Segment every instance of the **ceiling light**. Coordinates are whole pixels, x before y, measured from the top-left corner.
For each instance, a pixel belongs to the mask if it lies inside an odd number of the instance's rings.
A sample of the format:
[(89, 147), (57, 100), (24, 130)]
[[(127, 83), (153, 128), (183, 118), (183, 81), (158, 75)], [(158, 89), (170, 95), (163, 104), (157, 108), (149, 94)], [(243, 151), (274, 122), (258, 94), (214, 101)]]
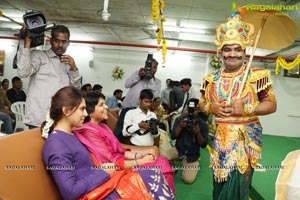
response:
[(103, 20), (105, 21), (109, 21), (108, 20), (111, 15), (106, 11), (103, 11), (101, 15)]
[(108, 8), (109, 0), (104, 0), (103, 11), (101, 15), (103, 20), (106, 21), (108, 21), (109, 17), (111, 16), (108, 12)]

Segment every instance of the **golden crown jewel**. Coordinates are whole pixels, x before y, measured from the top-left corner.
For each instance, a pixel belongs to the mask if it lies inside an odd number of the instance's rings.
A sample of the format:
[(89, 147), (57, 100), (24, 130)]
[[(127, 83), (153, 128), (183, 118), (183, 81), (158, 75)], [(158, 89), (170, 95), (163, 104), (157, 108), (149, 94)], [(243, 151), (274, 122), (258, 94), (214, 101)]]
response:
[(254, 27), (252, 24), (241, 21), (241, 16), (239, 12), (235, 12), (231, 14), (231, 15), (227, 20), (227, 22), (219, 25), (216, 30), (216, 37), (215, 44), (220, 47), (218, 47), (218, 50), (221, 50), (224, 45), (228, 45), (237, 44), (241, 46), (243, 50), (244, 49), (248, 46), (252, 46), (254, 42), (253, 39)]

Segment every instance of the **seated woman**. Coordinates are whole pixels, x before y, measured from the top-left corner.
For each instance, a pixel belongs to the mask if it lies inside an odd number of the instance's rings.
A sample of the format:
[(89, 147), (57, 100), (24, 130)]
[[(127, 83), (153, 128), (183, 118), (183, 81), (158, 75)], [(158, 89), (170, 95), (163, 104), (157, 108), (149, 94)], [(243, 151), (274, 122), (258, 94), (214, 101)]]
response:
[(145, 170), (137, 172), (130, 169), (125, 170), (115, 171), (113, 163), (107, 163), (97, 167), (94, 164), (87, 149), (83, 146), (77, 138), (72, 132), (72, 128), (80, 127), (87, 116), (85, 101), (82, 96), (79, 90), (71, 86), (67, 86), (59, 90), (52, 98), (51, 102), (50, 113), (46, 120), (42, 125), (42, 136), (47, 139), (43, 148), (43, 160), (47, 169), (52, 176), (60, 191), (62, 197), (67, 200), (84, 199), (114, 199), (174, 199), (173, 195), (159, 170)]
[(85, 96), (87, 113), (89, 115), (86, 119), (87, 122), (83, 124), (83, 126), (74, 130), (73, 131), (80, 141), (83, 143), (96, 159), (100, 163), (115, 163), (116, 167), (122, 169), (126, 169), (134, 167), (139, 167), (144, 169), (148, 168), (152, 168), (156, 169), (159, 168), (162, 172), (173, 192), (174, 192), (174, 172), (170, 166), (168, 160), (161, 156), (154, 156), (151, 152), (139, 153), (132, 152), (126, 149), (124, 149), (107, 125), (101, 122), (108, 119), (108, 108), (105, 104), (105, 99), (104, 94), (90, 93)]

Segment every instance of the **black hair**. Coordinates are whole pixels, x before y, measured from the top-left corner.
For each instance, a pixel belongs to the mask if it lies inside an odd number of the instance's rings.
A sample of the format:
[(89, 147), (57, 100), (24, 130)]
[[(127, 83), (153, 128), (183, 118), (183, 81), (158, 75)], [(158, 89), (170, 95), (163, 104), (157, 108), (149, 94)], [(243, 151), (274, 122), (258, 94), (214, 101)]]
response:
[(192, 84), (191, 83), (191, 79), (189, 78), (185, 78), (180, 81), (180, 85), (187, 85), (191, 86)]
[[(51, 99), (50, 113), (50, 117), (54, 122), (49, 131), (49, 135), (51, 133), (54, 127), (57, 122), (58, 121), (64, 117), (63, 109), (61, 108), (66, 107), (69, 109), (75, 111), (79, 106), (82, 101), (83, 97), (78, 89), (72, 86), (66, 86), (57, 91)], [(41, 126), (41, 130), (42, 130), (46, 123), (46, 122), (47, 121), (43, 122)]]
[(66, 26), (62, 25), (56, 25), (52, 28), (51, 33), (51, 37), (54, 38), (55, 38), (55, 34), (58, 33), (67, 33), (68, 37), (68, 41), (70, 38), (70, 32), (68, 28)]
[(6, 82), (10, 83), (9, 82), (9, 80), (5, 78), (5, 79), (2, 80), (1, 85), (2, 85)]
[(119, 89), (116, 89), (113, 93), (113, 95), (116, 95), (118, 93), (123, 93), (123, 91)]
[(178, 81), (173, 81), (173, 79), (170, 83), (171, 88), (172, 87), (175, 86), (177, 86), (175, 87), (180, 86), (180, 82)]
[(89, 83), (85, 84), (81, 87), (81, 90), (87, 91), (87, 87), (91, 87), (93, 86)]
[(151, 99), (152, 100), (154, 96), (152, 90), (150, 89), (143, 89), (140, 93), (139, 99), (141, 100), (144, 99)]
[(93, 91), (97, 90), (101, 90), (103, 87), (99, 84), (95, 84), (93, 87)]
[(13, 77), (11, 81), (12, 81), (12, 84), (16, 82), (17, 81), (21, 81), (21, 80), (18, 76), (14, 76), (16, 77)]
[(85, 119), (85, 123), (86, 122), (90, 121), (90, 116), (89, 116), (91, 113), (95, 111), (95, 107), (98, 103), (99, 99), (102, 98), (105, 100), (105, 96), (101, 93), (93, 92), (89, 92), (91, 93), (86, 94), (84, 98), (85, 98), (86, 106), (86, 110), (88, 114), (88, 115)]
[(159, 99), (161, 100), (161, 98), (160, 97), (156, 97), (152, 100), (155, 102)]

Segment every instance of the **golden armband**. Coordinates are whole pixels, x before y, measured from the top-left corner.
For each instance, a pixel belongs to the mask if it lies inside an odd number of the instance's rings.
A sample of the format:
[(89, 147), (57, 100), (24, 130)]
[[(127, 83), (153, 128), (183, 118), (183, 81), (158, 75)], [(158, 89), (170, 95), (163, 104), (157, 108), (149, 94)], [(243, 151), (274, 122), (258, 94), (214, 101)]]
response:
[(244, 111), (243, 116), (246, 117), (250, 117), (255, 116), (255, 110), (257, 106), (257, 104), (244, 104)]
[(201, 98), (198, 105), (198, 109), (199, 107), (201, 111), (207, 115), (210, 114), (211, 110), (211, 103), (205, 100), (205, 98)]
[(206, 103), (205, 106), (202, 111), (206, 114), (207, 114), (207, 115), (211, 113), (211, 104), (210, 103)]

